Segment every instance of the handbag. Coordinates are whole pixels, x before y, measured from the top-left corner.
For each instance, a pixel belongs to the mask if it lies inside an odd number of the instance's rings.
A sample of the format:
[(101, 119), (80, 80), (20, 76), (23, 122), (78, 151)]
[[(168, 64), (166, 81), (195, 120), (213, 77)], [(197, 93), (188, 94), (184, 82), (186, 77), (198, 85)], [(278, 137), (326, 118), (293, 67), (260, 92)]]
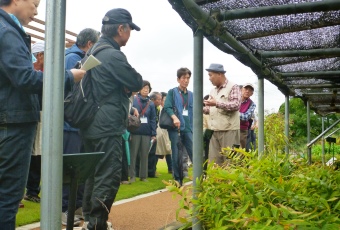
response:
[[(163, 107), (160, 113), (159, 124), (159, 126), (163, 129), (175, 129), (175, 127), (173, 123), (173, 120), (165, 110)], [(174, 113), (177, 117), (177, 109), (174, 105), (174, 92), (173, 94), (172, 106), (173, 108)]]
[(129, 132), (133, 132), (137, 130), (140, 126), (141, 125), (141, 121), (140, 118), (132, 115), (129, 115), (128, 118), (128, 124), (127, 129)]

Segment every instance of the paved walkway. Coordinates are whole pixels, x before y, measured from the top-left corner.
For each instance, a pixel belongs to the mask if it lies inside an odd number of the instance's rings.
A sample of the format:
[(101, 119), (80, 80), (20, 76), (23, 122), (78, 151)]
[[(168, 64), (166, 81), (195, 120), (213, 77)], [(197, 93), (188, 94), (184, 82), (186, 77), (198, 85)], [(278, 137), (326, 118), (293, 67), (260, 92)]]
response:
[[(114, 230), (141, 230), (178, 229), (176, 227), (176, 211), (178, 207), (178, 202), (181, 197), (177, 195), (173, 198), (174, 193), (170, 193), (165, 189), (150, 193), (119, 201), (114, 203), (110, 211), (109, 220), (113, 225)], [(28, 225), (17, 228), (16, 230), (40, 230), (40, 223), (37, 223)], [(188, 185), (193, 182), (189, 182), (185, 184)], [(183, 212), (179, 215), (186, 215)], [(75, 230), (80, 228), (74, 228)]]

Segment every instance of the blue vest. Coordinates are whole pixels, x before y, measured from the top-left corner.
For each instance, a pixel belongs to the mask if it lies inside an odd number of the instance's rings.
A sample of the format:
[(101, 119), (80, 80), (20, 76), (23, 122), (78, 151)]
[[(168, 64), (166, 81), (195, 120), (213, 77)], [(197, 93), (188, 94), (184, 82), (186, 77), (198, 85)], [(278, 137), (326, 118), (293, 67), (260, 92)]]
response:
[[(180, 96), (181, 92), (178, 88), (179, 87), (175, 87), (174, 89), (173, 87), (174, 99), (174, 103), (178, 111), (178, 113), (177, 115), (179, 119), (181, 124), (180, 126), (180, 130), (184, 130), (185, 128), (185, 123), (182, 113), (183, 115), (183, 111), (184, 107), (181, 95)], [(192, 92), (187, 90), (188, 94), (188, 103), (187, 107), (190, 123), (190, 127), (192, 131), (193, 129), (193, 94)]]

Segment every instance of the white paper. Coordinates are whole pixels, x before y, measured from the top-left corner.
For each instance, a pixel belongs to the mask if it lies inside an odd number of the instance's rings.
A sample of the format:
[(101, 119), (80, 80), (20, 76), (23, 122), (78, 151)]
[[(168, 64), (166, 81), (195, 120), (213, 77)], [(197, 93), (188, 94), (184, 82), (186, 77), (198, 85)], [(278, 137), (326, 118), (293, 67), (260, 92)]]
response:
[(82, 66), (81, 69), (85, 70), (86, 71), (87, 71), (101, 64), (101, 62), (91, 54), (86, 61)]

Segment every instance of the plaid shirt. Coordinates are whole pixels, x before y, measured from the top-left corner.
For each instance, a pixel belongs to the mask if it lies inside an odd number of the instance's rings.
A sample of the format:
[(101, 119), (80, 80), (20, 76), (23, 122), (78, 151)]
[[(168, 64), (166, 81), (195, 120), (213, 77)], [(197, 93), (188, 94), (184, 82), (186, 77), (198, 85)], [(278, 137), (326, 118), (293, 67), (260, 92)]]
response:
[[(216, 101), (216, 108), (222, 109), (226, 111), (238, 111), (240, 107), (241, 103), (241, 91), (238, 85), (234, 85), (231, 90), (228, 97), (228, 102), (220, 102)], [(228, 82), (228, 80), (226, 80), (224, 84), (217, 88), (216, 86), (215, 89), (217, 89), (217, 93), (218, 92), (223, 88), (225, 88)], [(203, 111), (205, 114), (209, 114), (210, 110), (209, 106), (205, 106), (203, 110)]]
[[(249, 107), (247, 111), (245, 113), (241, 113), (240, 111), (240, 120), (247, 121), (251, 119), (251, 117), (255, 110), (256, 106), (256, 105), (253, 101), (252, 103)], [(241, 103), (244, 103), (248, 101), (249, 100), (246, 100)]]

